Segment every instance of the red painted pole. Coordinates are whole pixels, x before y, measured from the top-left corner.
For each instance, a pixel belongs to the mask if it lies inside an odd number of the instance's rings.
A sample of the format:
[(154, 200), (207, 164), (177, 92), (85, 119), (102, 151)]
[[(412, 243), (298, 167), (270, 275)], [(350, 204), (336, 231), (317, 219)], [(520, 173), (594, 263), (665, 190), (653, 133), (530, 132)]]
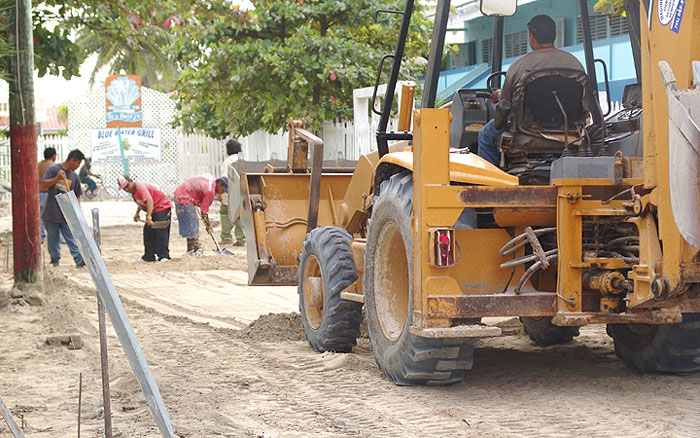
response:
[(12, 178), (13, 240), (14, 276), (16, 282), (41, 282), (42, 274), (39, 217), (39, 205), (37, 163), (37, 142), (34, 111), (34, 90), (33, 79), (34, 69), (33, 48), (32, 7), (31, 0), (19, 0), (15, 3), (16, 7), (11, 10), (8, 33), (8, 43), (16, 52), (7, 57), (11, 78), (9, 82), (10, 100), (10, 131)]
[(37, 146), (35, 125), (24, 126), (13, 125), (10, 129), (12, 177), (13, 246), (14, 264), (14, 277), (16, 281), (33, 282), (38, 282), (42, 272), (39, 215), (38, 177), (37, 170)]

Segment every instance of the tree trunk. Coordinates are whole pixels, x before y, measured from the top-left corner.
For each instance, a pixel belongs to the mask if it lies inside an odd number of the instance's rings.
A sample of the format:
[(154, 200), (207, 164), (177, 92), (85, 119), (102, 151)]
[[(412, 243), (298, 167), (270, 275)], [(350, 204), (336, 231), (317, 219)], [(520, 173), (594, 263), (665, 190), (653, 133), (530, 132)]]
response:
[(40, 231), (39, 227), (39, 206), (37, 160), (37, 136), (35, 123), (33, 74), (34, 70), (33, 45), (32, 10), (31, 0), (17, 0), (16, 9), (9, 9), (8, 44), (17, 52), (7, 57), (10, 75), (9, 92), (11, 158), (12, 176), (12, 192), (14, 277), (16, 282), (40, 282), (42, 278)]

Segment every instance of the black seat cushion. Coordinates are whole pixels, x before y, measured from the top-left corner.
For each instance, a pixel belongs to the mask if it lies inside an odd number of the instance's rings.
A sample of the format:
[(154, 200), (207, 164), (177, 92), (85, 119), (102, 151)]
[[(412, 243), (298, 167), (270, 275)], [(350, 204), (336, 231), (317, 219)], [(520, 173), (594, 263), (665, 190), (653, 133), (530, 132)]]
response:
[(557, 75), (539, 77), (525, 85), (524, 94), (522, 121), (523, 128), (534, 131), (563, 131), (565, 122), (562, 112), (552, 92), (555, 91), (567, 115), (569, 130), (585, 122), (586, 114), (582, 104), (583, 100), (584, 88), (580, 82), (575, 79)]

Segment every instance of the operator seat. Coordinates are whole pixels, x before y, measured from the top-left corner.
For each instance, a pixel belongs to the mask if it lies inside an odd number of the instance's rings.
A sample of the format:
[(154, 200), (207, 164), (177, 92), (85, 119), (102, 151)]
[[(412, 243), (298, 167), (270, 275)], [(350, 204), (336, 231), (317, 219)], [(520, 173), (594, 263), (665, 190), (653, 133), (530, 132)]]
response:
[[(583, 71), (566, 68), (545, 68), (526, 73), (516, 85), (513, 94), (512, 108), (500, 145), (505, 158), (505, 170), (521, 178), (521, 184), (535, 184), (548, 179), (551, 162), (563, 155), (570, 154), (584, 155), (589, 152), (585, 128), (590, 122), (588, 87), (588, 77)], [(529, 181), (533, 176), (536, 181)]]

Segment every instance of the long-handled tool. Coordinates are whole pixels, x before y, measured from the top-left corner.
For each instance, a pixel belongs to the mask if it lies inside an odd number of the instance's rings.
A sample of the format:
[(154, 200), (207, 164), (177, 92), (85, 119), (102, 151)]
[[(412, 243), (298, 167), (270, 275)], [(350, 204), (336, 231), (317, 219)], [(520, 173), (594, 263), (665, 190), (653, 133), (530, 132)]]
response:
[(211, 236), (215, 244), (216, 248), (215, 252), (219, 254), (235, 255), (234, 254), (234, 253), (229, 250), (225, 248), (221, 248), (217, 240), (213, 234), (213, 232), (208, 229), (207, 230), (208, 234)]
[(208, 221), (201, 212), (198, 207), (197, 210), (199, 212), (200, 216), (205, 223), (207, 232), (210, 235), (214, 242), (216, 247), (215, 253), (219, 254), (234, 255), (236, 254), (225, 248), (221, 248), (210, 227)]
[[(167, 220), (163, 220), (165, 221), (153, 221), (153, 225), (151, 225), (151, 228), (156, 229), (162, 229), (167, 228), (171, 221)], [(139, 222), (145, 223), (146, 221), (142, 219), (139, 219)]]

